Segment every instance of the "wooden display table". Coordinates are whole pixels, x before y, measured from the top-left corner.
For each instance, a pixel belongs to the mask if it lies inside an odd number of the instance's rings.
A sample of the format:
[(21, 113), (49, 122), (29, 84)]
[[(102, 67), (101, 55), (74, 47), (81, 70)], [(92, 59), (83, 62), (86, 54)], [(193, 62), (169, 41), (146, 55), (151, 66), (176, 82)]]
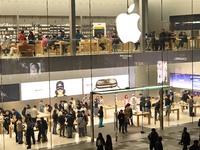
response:
[(35, 53), (38, 54), (44, 55), (44, 48), (42, 46), (41, 41), (36, 41), (35, 44)]
[(148, 118), (148, 125), (152, 124), (151, 123), (151, 117), (149, 112), (139, 112), (132, 115), (137, 116), (137, 126), (140, 126), (140, 122), (139, 117), (142, 116), (142, 117), (147, 116)]
[[(171, 108), (172, 113), (173, 112), (177, 111), (177, 120), (179, 120), (180, 116), (179, 108)], [(164, 108), (164, 111), (166, 111), (166, 108)], [(169, 114), (168, 116), (168, 121), (169, 119)]]
[(99, 104), (99, 108), (101, 106), (103, 106), (104, 114), (104, 119), (107, 119), (107, 110), (114, 109), (115, 109), (115, 106), (109, 106), (101, 104)]
[(70, 42), (62, 41), (58, 41), (60, 42), (56, 42), (54, 43), (59, 45), (59, 48), (58, 53), (56, 49), (56, 53), (55, 51), (56, 55), (58, 55), (56, 54), (62, 55), (62, 45), (66, 44), (64, 45), (70, 45)]
[(180, 104), (179, 104), (181, 108), (182, 113), (184, 109), (186, 107), (188, 107), (188, 103), (182, 103)]
[(194, 104), (194, 116), (197, 116), (197, 108), (200, 108), (200, 104)]

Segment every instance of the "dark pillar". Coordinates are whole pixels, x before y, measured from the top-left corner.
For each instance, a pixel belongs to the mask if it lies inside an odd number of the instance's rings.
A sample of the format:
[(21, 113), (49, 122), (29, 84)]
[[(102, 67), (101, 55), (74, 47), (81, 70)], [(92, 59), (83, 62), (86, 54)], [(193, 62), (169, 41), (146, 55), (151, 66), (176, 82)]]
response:
[(141, 51), (145, 51), (146, 46), (145, 41), (145, 33), (149, 32), (148, 31), (148, 0), (140, 0), (138, 1), (140, 2), (136, 1), (136, 6), (139, 2), (139, 8), (140, 22), (139, 27), (141, 32), (140, 45)]
[(164, 129), (163, 124), (163, 96), (164, 92), (162, 87), (159, 92), (160, 98), (160, 129), (163, 130)]
[(70, 53), (72, 55), (76, 55), (76, 11), (75, 4), (75, 0), (70, 0), (70, 14), (69, 18), (71, 19), (69, 21), (70, 25), (69, 23), (70, 27), (70, 44), (71, 48)]
[(93, 109), (93, 92), (90, 92), (90, 111), (91, 109), (90, 113), (90, 117), (91, 123), (90, 121), (91, 131), (91, 142), (94, 142), (94, 122)]

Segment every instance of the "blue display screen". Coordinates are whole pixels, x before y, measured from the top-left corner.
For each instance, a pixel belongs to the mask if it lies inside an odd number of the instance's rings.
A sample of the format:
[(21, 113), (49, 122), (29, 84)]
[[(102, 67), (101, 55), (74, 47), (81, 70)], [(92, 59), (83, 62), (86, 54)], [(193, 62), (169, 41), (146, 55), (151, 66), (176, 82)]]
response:
[(200, 75), (184, 74), (174, 73), (170, 73), (170, 86), (171, 86), (179, 88), (183, 88), (192, 89), (192, 88), (198, 90), (200, 90)]

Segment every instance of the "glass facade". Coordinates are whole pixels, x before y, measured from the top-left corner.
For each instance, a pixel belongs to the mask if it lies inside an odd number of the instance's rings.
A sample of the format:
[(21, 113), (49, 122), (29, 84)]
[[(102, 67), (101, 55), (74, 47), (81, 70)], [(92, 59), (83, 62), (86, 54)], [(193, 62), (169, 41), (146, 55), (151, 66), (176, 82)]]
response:
[[(30, 106), (30, 111), (35, 105), (40, 111), (41, 101), (44, 103), (46, 112), (40, 112), (37, 118), (43, 117), (47, 120), (48, 126), (48, 144), (36, 147), (39, 148), (46, 147), (52, 148), (58, 145), (62, 145), (79, 141), (89, 141), (96, 137), (99, 131), (97, 127), (99, 120), (97, 110), (91, 106), (95, 101), (98, 96), (103, 96), (103, 104), (99, 104), (106, 108), (107, 113), (107, 117), (104, 118), (105, 128), (109, 129), (110, 125), (116, 120), (114, 112), (122, 108), (125, 94), (130, 98), (133, 93), (139, 98), (140, 93), (145, 97), (149, 96), (153, 99), (160, 99), (159, 93), (160, 89), (139, 89), (133, 92), (132, 89), (143, 87), (171, 85), (171, 88), (164, 88), (164, 91), (172, 89), (174, 93), (175, 108), (183, 108), (180, 102), (183, 94), (187, 91), (189, 95), (194, 95), (194, 100), (199, 104), (199, 91), (200, 89), (199, 78), (200, 73), (198, 67), (199, 65), (200, 33), (200, 12), (198, 8), (200, 2), (197, 0), (126, 0), (55, 0), (0, 0), (0, 44), (1, 55), (0, 62), (1, 99), (0, 106), (1, 110), (0, 129), (0, 149), (10, 149), (10, 145), (15, 139), (15, 130), (14, 126), (15, 118), (10, 120), (6, 125), (5, 112), (14, 109), (18, 111), (22, 116), (23, 122), (25, 117), (22, 114), (22, 110)], [(92, 97), (89, 98), (94, 101), (88, 104), (93, 113), (89, 117), (87, 137), (79, 138), (77, 133), (73, 135), (73, 140), (69, 139), (56, 141), (59, 136), (53, 134), (53, 112), (56, 102), (59, 106), (60, 101), (66, 101), (69, 105), (75, 98), (76, 104), (84, 99), (85, 95), (89, 96), (92, 92)], [(156, 121), (155, 127), (161, 128), (170, 126), (175, 124), (197, 121), (197, 118), (192, 118), (188, 115), (184, 118), (180, 118), (179, 122), (166, 120)], [(113, 89), (117, 94), (107, 94), (101, 95), (97, 92)], [(116, 17), (123, 13), (124, 17), (116, 25)], [(137, 41), (136, 33), (138, 32), (137, 25), (141, 34)], [(116, 128), (111, 127), (111, 133), (115, 133)], [(131, 10), (131, 4), (135, 3), (135, 8)], [(140, 16), (138, 22), (133, 16)], [(37, 141), (38, 131), (35, 131), (35, 136)], [(118, 92), (122, 89), (126, 89), (125, 92)], [(129, 42), (123, 43), (127, 37)], [(148, 122), (144, 122), (144, 126), (148, 126)], [(10, 132), (7, 136), (6, 128)], [(154, 120), (158, 119), (153, 114)], [(151, 120), (151, 125), (155, 122)], [(57, 129), (60, 129), (59, 123)], [(24, 130), (26, 130), (26, 122)], [(90, 128), (91, 124), (94, 128)]]

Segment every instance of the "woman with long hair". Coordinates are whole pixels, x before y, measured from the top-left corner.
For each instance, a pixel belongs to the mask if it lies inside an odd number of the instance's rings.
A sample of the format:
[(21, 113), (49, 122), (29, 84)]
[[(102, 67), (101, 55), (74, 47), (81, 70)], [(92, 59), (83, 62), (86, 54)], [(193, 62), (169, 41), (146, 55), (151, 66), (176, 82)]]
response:
[(106, 137), (105, 150), (113, 150), (112, 143), (112, 139), (110, 135), (108, 134), (107, 133)]

